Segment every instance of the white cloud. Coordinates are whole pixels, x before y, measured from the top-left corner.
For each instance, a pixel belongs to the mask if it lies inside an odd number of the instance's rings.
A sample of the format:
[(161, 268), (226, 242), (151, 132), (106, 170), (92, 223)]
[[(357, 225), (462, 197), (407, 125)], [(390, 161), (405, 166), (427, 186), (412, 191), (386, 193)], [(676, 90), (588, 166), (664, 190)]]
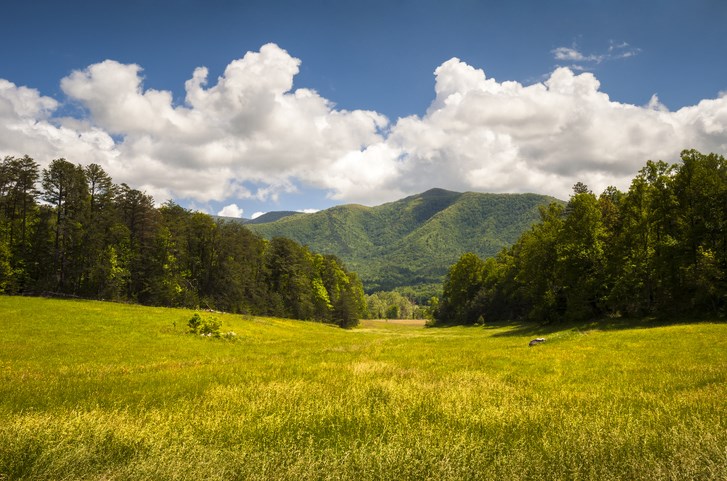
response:
[(558, 47), (552, 51), (553, 55), (556, 60), (575, 62), (580, 62), (584, 61), (597, 60), (588, 55), (588, 57), (584, 55), (575, 48), (563, 47)]
[(47, 118), (57, 107), (57, 101), (50, 98), (41, 96), (37, 90), (24, 87), (18, 87), (13, 83), (0, 78), (0, 117), (4, 118), (13, 117), (38, 120)]
[(314, 213), (319, 212), (319, 209), (308, 208), (306, 209), (298, 210), (295, 212), (310, 214)]
[(256, 212), (252, 214), (251, 219), (253, 219), (253, 220), (258, 218), (265, 214), (265, 212)]
[(51, 118), (59, 105), (55, 99), (43, 96), (37, 90), (17, 85), (0, 78), (0, 156), (11, 155), (18, 156), (28, 154), (35, 158), (42, 166), (46, 166), (54, 158), (65, 157), (71, 159), (83, 159), (84, 164), (95, 163), (111, 165), (116, 162), (118, 154), (113, 140), (107, 132), (86, 122)]
[[(474, 190), (498, 192), (540, 192), (566, 198), (574, 182), (583, 181), (597, 192), (612, 184), (624, 189), (647, 159), (677, 160), (680, 150), (692, 147), (708, 151), (725, 152), (727, 147), (727, 97), (702, 101), (699, 105), (671, 113), (655, 98), (645, 107), (613, 102), (602, 92), (597, 78), (591, 73), (575, 74), (568, 68), (557, 68), (545, 82), (526, 86), (515, 82), (498, 82), (455, 58), (436, 69), (436, 97), (425, 116), (401, 119), (393, 126), (385, 143), (388, 157), (375, 156), (367, 160), (366, 153), (385, 151), (371, 146), (363, 154), (362, 164), (377, 165), (394, 164), (396, 170), (374, 186), (378, 192), (416, 192), (435, 185), (456, 190)], [(371, 185), (370, 180), (357, 185)]]
[[(484, 72), (453, 57), (435, 69), (434, 98), (423, 116), (404, 117), (392, 124), (377, 112), (340, 110), (313, 90), (292, 88), (301, 62), (273, 43), (230, 63), (219, 78), (210, 83), (205, 67), (197, 68), (186, 83), (185, 104), (176, 105), (170, 92), (144, 88), (141, 67), (108, 60), (73, 73), (61, 81), (62, 90), (90, 114), (86, 119), (56, 118), (57, 101), (31, 89), (0, 79), (0, 156), (29, 154), (45, 165), (61, 155), (76, 163), (99, 162), (117, 182), (123, 182), (154, 195), (159, 203), (171, 197), (197, 202), (224, 201), (228, 213), (236, 214), (241, 199), (274, 200), (283, 192), (296, 192), (297, 185), (327, 190), (332, 198), (371, 205), (435, 187), (498, 192), (538, 192), (567, 198), (574, 183), (581, 180), (597, 192), (611, 184), (623, 188), (648, 158), (675, 161), (683, 148), (727, 153), (727, 97), (723, 95), (671, 112), (654, 96), (644, 107), (611, 101), (593, 73), (575, 73), (573, 68), (556, 68), (544, 82), (529, 85), (487, 78)], [(590, 57), (573, 48), (556, 49), (555, 55), (574, 61)], [(626, 44), (613, 44), (606, 54), (614, 56), (636, 51)]]
[(616, 43), (612, 41), (608, 51), (607, 55), (609, 59), (618, 59), (629, 58), (637, 55), (641, 53), (641, 49), (633, 47), (629, 44), (625, 42)]
[(649, 109), (658, 111), (663, 112), (668, 112), (668, 108), (661, 102), (657, 95), (658, 94), (653, 94), (646, 106)]
[[(278, 193), (293, 191), (291, 180), (295, 178), (316, 185), (321, 171), (341, 157), (363, 145), (381, 140), (378, 130), (387, 125), (387, 118), (375, 112), (335, 110), (330, 102), (310, 89), (291, 90), (300, 62), (275, 44), (268, 44), (230, 63), (214, 85), (208, 86), (208, 70), (203, 67), (197, 68), (186, 84), (186, 105), (174, 106), (170, 92), (143, 89), (140, 67), (108, 60), (73, 73), (61, 81), (62, 91), (89, 110), (93, 123), (106, 131), (124, 137), (117, 147), (125, 163), (112, 173), (130, 183), (171, 196), (200, 200), (238, 198), (274, 199)], [(262, 184), (255, 194), (240, 186), (242, 181)]]
[(216, 214), (219, 216), (228, 217), (241, 218), (244, 212), (242, 208), (238, 207), (238, 205), (233, 203), (225, 206)]
[(569, 62), (569, 68), (572, 70), (582, 71), (606, 61), (624, 59), (636, 56), (641, 52), (641, 49), (633, 47), (626, 42), (622, 42), (618, 43), (611, 41), (609, 47), (606, 52), (595, 54), (583, 54), (574, 43), (572, 47), (560, 47), (556, 48), (551, 51), (555, 60), (563, 62)]

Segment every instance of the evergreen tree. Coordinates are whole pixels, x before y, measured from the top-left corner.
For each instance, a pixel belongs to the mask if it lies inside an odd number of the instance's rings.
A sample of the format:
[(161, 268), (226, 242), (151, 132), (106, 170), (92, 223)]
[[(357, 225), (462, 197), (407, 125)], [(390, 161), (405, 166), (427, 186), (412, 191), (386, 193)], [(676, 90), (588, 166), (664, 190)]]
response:
[(26, 155), (22, 158), (6, 157), (0, 163), (0, 217), (3, 226), (0, 230), (0, 242), (5, 253), (5, 261), (7, 268), (0, 269), (0, 275), (3, 279), (3, 290), (7, 292), (14, 292), (23, 291), (29, 281), (29, 264), (34, 263), (30, 253), (30, 240), (37, 221), (37, 198), (39, 194), (36, 188), (36, 184), (39, 178), (39, 166), (33, 159)]
[(83, 168), (61, 158), (52, 161), (49, 167), (42, 172), (43, 199), (52, 205), (55, 210), (53, 269), (56, 279), (55, 288), (60, 292), (76, 294), (80, 286), (84, 265), (85, 246), (84, 245), (85, 229), (88, 225), (88, 188)]
[(121, 268), (129, 271), (125, 295), (127, 299), (134, 300), (147, 304), (153, 304), (158, 303), (155, 294), (155, 283), (159, 278), (163, 269), (162, 261), (157, 254), (156, 245), (160, 216), (159, 212), (155, 209), (153, 198), (140, 191), (131, 188), (125, 184), (121, 184), (114, 202), (119, 214), (120, 222), (117, 235), (117, 243), (118, 249), (116, 253)]

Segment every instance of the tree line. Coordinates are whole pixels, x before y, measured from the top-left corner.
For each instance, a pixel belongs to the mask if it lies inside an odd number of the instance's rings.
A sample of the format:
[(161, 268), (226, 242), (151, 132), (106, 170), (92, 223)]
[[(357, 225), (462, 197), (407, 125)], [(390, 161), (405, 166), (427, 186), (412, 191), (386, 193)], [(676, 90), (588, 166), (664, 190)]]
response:
[(435, 315), (438, 324), (471, 324), (494, 321), (519, 320), (542, 322), (587, 320), (607, 315), (626, 316), (697, 314), (724, 315), (727, 304), (727, 163), (723, 156), (688, 150), (682, 152), (680, 163), (671, 165), (662, 161), (648, 161), (624, 193), (611, 186), (597, 197), (582, 183), (576, 184), (567, 205), (553, 203), (541, 209), (541, 221), (524, 233), (514, 245), (502, 251), (495, 257), (484, 260), (473, 254), (465, 254), (450, 268)]
[(289, 239), (277, 238), (267, 242), (237, 222), (217, 221), (209, 215), (188, 210), (172, 202), (156, 207), (152, 197), (125, 184), (116, 185), (98, 164), (76, 165), (62, 158), (54, 160), (43, 171), (35, 160), (27, 155), (23, 157), (6, 156), (0, 163), (0, 293), (15, 294), (49, 293), (163, 306), (207, 308), (232, 312), (316, 320), (333, 323), (346, 327), (355, 325), (367, 309), (362, 286), (356, 274), (347, 270), (337, 258), (315, 253)]
[(418, 305), (413, 299), (397, 291), (379, 291), (365, 296), (367, 304), (367, 313), (369, 318), (374, 319), (426, 319), (431, 315), (428, 307)]

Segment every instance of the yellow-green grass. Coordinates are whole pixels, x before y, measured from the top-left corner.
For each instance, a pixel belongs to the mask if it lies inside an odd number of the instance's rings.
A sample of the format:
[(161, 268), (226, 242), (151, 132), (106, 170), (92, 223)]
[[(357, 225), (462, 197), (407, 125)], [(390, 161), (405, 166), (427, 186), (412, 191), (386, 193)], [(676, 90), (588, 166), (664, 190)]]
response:
[[(314, 323), (219, 314), (224, 329), (238, 333), (234, 342), (185, 334), (185, 325), (193, 311), (94, 302), (0, 297), (0, 479), (221, 479), (461, 479), (727, 480), (727, 324), (715, 322), (663, 325), (636, 322), (618, 329), (601, 324), (552, 328), (547, 332), (523, 327), (426, 329), (421, 326), (369, 321), (350, 331)], [(548, 338), (545, 344), (529, 349), (528, 341), (539, 334)]]

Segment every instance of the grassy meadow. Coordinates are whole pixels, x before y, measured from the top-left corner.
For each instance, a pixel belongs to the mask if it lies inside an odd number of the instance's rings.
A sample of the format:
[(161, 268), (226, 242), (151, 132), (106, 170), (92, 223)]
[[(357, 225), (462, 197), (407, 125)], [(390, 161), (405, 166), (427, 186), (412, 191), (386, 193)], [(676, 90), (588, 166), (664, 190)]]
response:
[[(727, 323), (660, 324), (643, 320), (617, 328), (606, 323), (538, 329), (520, 326), (427, 329), (417, 325), (367, 321), (352, 331), (315, 323), (219, 314), (224, 330), (238, 333), (234, 341), (186, 335), (186, 323), (194, 311), (94, 302), (0, 296), (0, 480), (31, 479), (177, 480), (292, 479), (366, 480), (370, 479), (635, 480), (727, 480)], [(528, 348), (528, 341), (537, 335), (548, 338), (544, 345)]]

